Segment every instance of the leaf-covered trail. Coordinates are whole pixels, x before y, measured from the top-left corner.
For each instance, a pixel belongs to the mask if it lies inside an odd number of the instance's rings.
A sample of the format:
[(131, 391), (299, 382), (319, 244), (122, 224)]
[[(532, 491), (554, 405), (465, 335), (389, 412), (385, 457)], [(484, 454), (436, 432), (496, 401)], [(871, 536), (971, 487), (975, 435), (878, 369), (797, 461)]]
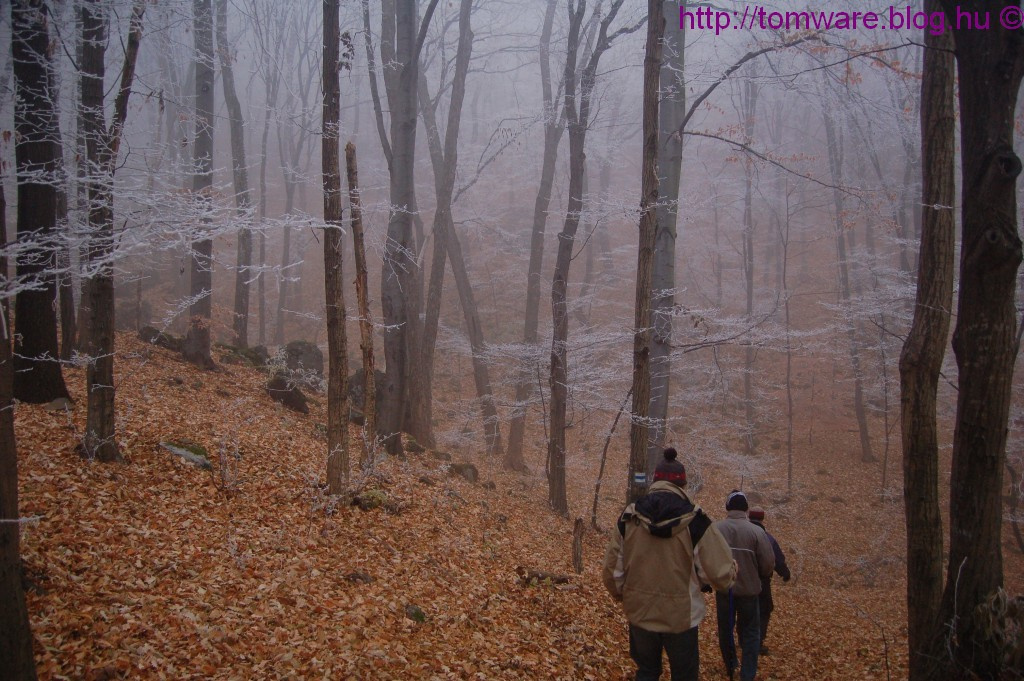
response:
[[(128, 463), (110, 466), (81, 460), (73, 449), (85, 419), (81, 371), (68, 372), (77, 405), (71, 415), (19, 404), (17, 416), (22, 516), (39, 516), (24, 528), (22, 547), (30, 586), (28, 597), (41, 679), (274, 679), (630, 679), (625, 621), (600, 584), (600, 565), (606, 536), (589, 530), (584, 545), (585, 572), (566, 586), (521, 584), (517, 566), (571, 575), (572, 523), (547, 511), (544, 476), (509, 474), (472, 452), (452, 453), (482, 469), (479, 485), (446, 473), (445, 462), (428, 452), (381, 464), (366, 483), (385, 504), (373, 510), (334, 506), (323, 492), (326, 445), (316, 424), (323, 422), (323, 404), (314, 403), (311, 417), (294, 415), (272, 402), (261, 389), (260, 371), (226, 364), (218, 373), (198, 373), (170, 353), (119, 335), (118, 425)], [(814, 480), (819, 463), (806, 461), (800, 474), (815, 482), (811, 492), (780, 505), (764, 485), (769, 527), (789, 554), (795, 580), (775, 586), (777, 607), (759, 679), (905, 678), (901, 505), (869, 500), (869, 484), (849, 474)], [(214, 472), (202, 471), (159, 448), (160, 440), (198, 441), (212, 453)], [(714, 639), (713, 599), (709, 599), (709, 613), (701, 632), (703, 679), (724, 678)], [(706, 484), (696, 499), (716, 518), (728, 484), (705, 470)], [(572, 508), (589, 508), (593, 480), (574, 480)], [(618, 509), (605, 502), (600, 519), (608, 527)], [(1020, 577), (1020, 556), (1007, 560)]]

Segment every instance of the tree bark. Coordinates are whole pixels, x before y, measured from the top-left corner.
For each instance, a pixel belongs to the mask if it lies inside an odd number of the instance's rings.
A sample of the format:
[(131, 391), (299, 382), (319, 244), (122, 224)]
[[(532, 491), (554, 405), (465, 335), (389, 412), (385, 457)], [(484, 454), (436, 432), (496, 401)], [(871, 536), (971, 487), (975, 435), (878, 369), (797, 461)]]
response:
[[(550, 398), (550, 432), (547, 455), (547, 474), (549, 486), (549, 506), (563, 516), (568, 510), (566, 491), (566, 416), (568, 393), (568, 343), (569, 321), (567, 301), (568, 278), (583, 202), (582, 188), (585, 165), (585, 142), (589, 123), (591, 100), (601, 56), (611, 45), (608, 29), (625, 0), (614, 0), (603, 19), (590, 57), (581, 73), (577, 75), (577, 53), (579, 49), (581, 28), (586, 7), (583, 0), (569, 3), (568, 51), (565, 68), (565, 107), (567, 115), (569, 136), (569, 192), (567, 212), (559, 240), (553, 276), (551, 297), (553, 326), (549, 380)], [(579, 82), (579, 99), (577, 103), (577, 78)]]
[[(954, 70), (951, 33), (935, 37), (926, 30), (920, 97), (923, 214), (916, 299), (912, 324), (900, 357), (901, 399), (905, 518), (907, 533), (907, 589), (909, 681), (923, 681), (934, 676), (936, 654), (942, 652), (935, 639), (942, 588), (943, 543), (939, 493), (939, 446), (936, 413), (937, 391), (950, 324), (955, 261), (954, 184), (955, 145), (954, 140), (955, 112), (953, 98)], [(925, 13), (937, 10), (938, 0), (926, 0)]]
[(11, 0), (13, 70), (15, 83), (15, 153), (18, 183), (17, 232), (19, 241), (32, 245), (17, 257), (17, 277), (34, 285), (32, 290), (23, 290), (16, 295), (13, 395), (17, 400), (33, 403), (42, 403), (68, 396), (60, 365), (55, 305), (57, 288), (54, 274), (58, 249), (55, 242), (57, 186), (60, 155), (57, 104), (53, 99), (52, 51), (56, 43), (51, 43), (45, 3), (40, 0)]
[[(477, 306), (458, 235), (454, 227), (452, 212), (452, 199), (458, 162), (458, 140), (473, 38), (471, 26), (471, 0), (462, 0), (459, 13), (459, 38), (444, 141), (442, 142), (435, 115), (436, 102), (430, 100), (425, 77), (422, 73), (418, 79), (421, 90), (420, 107), (424, 120), (435, 178), (436, 206), (434, 224), (434, 238), (445, 250), (452, 268), (470, 342), (475, 385), (480, 406), (488, 456), (502, 456), (500, 425), (490, 380), (489, 371), (484, 355), (486, 347)], [(431, 287), (431, 296), (436, 297), (427, 303), (439, 303), (440, 291)], [(433, 343), (424, 344), (424, 352), (433, 353)], [(443, 257), (439, 268), (445, 267)]]
[[(1013, 150), (1015, 106), (1024, 68), (1024, 50), (1020, 29), (1008, 30), (994, 20), (991, 30), (954, 30), (958, 71), (962, 165), (962, 233), (957, 320), (952, 342), (960, 375), (951, 474), (949, 559), (940, 621), (953, 625), (953, 661), (942, 678), (973, 675), (982, 679), (997, 679), (1003, 670), (1001, 653), (990, 635), (986, 635), (976, 608), (1003, 585), (1001, 540), (1003, 480), (1008, 420), (1017, 347), (1015, 303), (1016, 276), (1023, 254), (1018, 232), (1016, 190), (1022, 163)], [(993, 15), (1019, 3), (976, 1), (944, 2), (948, 21), (961, 11)]]
[[(842, 140), (838, 135), (832, 113), (826, 110), (824, 114), (824, 125), (827, 139), (829, 160), (832, 180), (835, 226), (835, 238), (838, 274), (837, 280), (839, 301), (845, 311), (850, 308), (851, 290), (848, 261), (844, 231), (844, 200), (841, 188), (843, 181), (843, 151), (841, 147)], [(863, 393), (863, 375), (857, 330), (853, 320), (846, 320), (850, 359), (854, 380), (854, 405), (861, 445), (861, 461), (866, 463), (876, 461), (872, 452)]]
[(652, 279), (656, 234), (658, 230), (657, 211), (659, 200), (658, 154), (659, 146), (659, 91), (665, 23), (662, 0), (648, 0), (648, 26), (644, 65), (643, 92), (643, 147), (639, 233), (636, 282), (632, 388), (633, 398), (630, 431), (630, 470), (627, 499), (631, 503), (647, 492), (648, 446), (648, 428), (651, 397)]
[[(193, 196), (201, 229), (211, 222), (210, 213), (212, 205), (212, 180), (214, 81), (213, 24), (211, 0), (193, 0), (193, 25), (195, 48), (195, 138), (193, 154)], [(191, 319), (186, 338), (186, 359), (204, 368), (214, 367), (210, 349), (210, 336), (209, 321), (212, 315), (212, 239), (204, 237), (193, 242), (190, 276), (190, 312)]]
[[(401, 433), (408, 425), (416, 438), (432, 440), (429, 423), (405, 424), (405, 415), (410, 398), (409, 391), (411, 361), (419, 347), (421, 295), (412, 225), (415, 208), (414, 175), (419, 56), (425, 31), (438, 0), (431, 0), (418, 33), (416, 0), (382, 0), (381, 58), (385, 66), (385, 83), (390, 111), (390, 150), (389, 168), (391, 209), (385, 243), (382, 269), (381, 300), (384, 321), (388, 328), (384, 341), (386, 368), (383, 390), (385, 397), (383, 412), (380, 416), (382, 430), (387, 434), (386, 448), (390, 455), (402, 454)], [(414, 414), (422, 416), (423, 410), (416, 410)]]
[[(753, 181), (753, 159), (744, 157), (744, 225), (742, 241), (743, 266), (746, 295), (746, 322), (752, 325), (754, 313), (754, 248)], [(749, 457), (756, 453), (757, 430), (755, 400), (753, 388), (755, 349), (751, 344), (747, 344), (744, 355), (744, 393), (745, 435), (744, 440), (745, 452)], [(744, 129), (745, 144), (749, 145), (753, 138), (755, 118), (757, 109), (758, 85), (749, 79), (741, 85), (742, 92), (741, 105), (742, 124)]]
[(83, 37), (81, 99), (88, 164), (89, 228), (88, 260), (93, 273), (88, 290), (90, 301), (89, 333), (86, 349), (90, 359), (86, 373), (87, 395), (87, 420), (84, 444), (84, 454), (106, 462), (119, 461), (121, 457), (115, 436), (114, 337), (114, 281), (112, 260), (115, 249), (113, 179), (133, 81), (142, 32), (142, 22), (145, 5), (143, 0), (136, 1), (130, 24), (118, 94), (114, 106), (114, 116), (108, 132), (104, 112), (105, 68), (108, 17), (99, 0), (91, 0), (81, 7)]
[(252, 231), (249, 225), (251, 205), (251, 193), (249, 188), (247, 163), (244, 140), (244, 120), (235, 85), (232, 65), (234, 58), (230, 51), (227, 30), (227, 0), (217, 0), (217, 36), (225, 102), (228, 109), (232, 155), (233, 177), (237, 213), (243, 223), (238, 232), (237, 243), (233, 326), (235, 345), (243, 348), (248, 346), (248, 333), (251, 271), (252, 259)]
[(327, 470), (328, 490), (329, 494), (342, 494), (347, 490), (349, 479), (348, 396), (348, 370), (346, 324), (346, 314), (343, 291), (342, 243), (342, 196), (339, 151), (340, 108), (339, 61), (340, 39), (339, 16), (339, 0), (323, 0), (323, 72), (322, 165), (325, 232), (324, 239), (324, 256), (328, 353), (328, 447)]
[[(554, 98), (550, 70), (551, 38), (555, 13), (557, 4), (556, 0), (548, 0), (540, 42), (540, 59), (541, 81), (544, 110), (544, 145), (540, 180), (535, 202), (528, 269), (523, 343), (528, 349), (537, 346), (541, 287), (541, 273), (547, 217), (554, 180), (559, 143), (565, 130), (564, 108), (561, 114)], [(523, 454), (527, 403), (533, 390), (533, 367), (525, 362), (518, 375), (515, 392), (515, 406), (509, 428), (509, 440), (504, 464), (507, 469), (525, 472), (526, 466)]]
[(657, 219), (653, 259), (651, 315), (652, 334), (650, 347), (651, 389), (647, 454), (647, 475), (651, 474), (660, 460), (665, 446), (670, 392), (672, 328), (675, 308), (675, 264), (682, 154), (682, 136), (676, 133), (683, 121), (686, 111), (685, 85), (683, 75), (685, 59), (685, 30), (674, 26), (687, 2), (671, 0), (663, 3), (663, 20), (673, 27), (664, 32), (660, 78), (660, 100), (657, 169), (659, 177)]
[(361, 465), (365, 469), (372, 461), (374, 441), (377, 435), (376, 385), (372, 319), (369, 305), (368, 276), (362, 220), (361, 199), (358, 184), (358, 174), (356, 148), (350, 141), (346, 146), (346, 162), (356, 274), (356, 288), (359, 313), (360, 342), (363, 364), (364, 390), (364, 441), (362, 451)]
[[(5, 604), (0, 610), (0, 667), (14, 681), (33, 681), (37, 678), (33, 650), (32, 636), (25, 598), (20, 551), (20, 527), (19, 523), (17, 453), (14, 425), (13, 382), (13, 366), (8, 302), (5, 298), (0, 303), (0, 603)], [(6, 251), (6, 204), (2, 179), (0, 175), (0, 251)], [(6, 276), (8, 269), (5, 257), (0, 256), (0, 271)]]

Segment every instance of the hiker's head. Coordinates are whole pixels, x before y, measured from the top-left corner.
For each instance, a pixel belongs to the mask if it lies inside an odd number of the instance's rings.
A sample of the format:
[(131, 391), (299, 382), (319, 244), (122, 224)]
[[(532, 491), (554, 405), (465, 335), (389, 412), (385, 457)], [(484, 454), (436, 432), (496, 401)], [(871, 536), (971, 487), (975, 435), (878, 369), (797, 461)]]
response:
[(727, 497), (726, 506), (726, 511), (734, 511), (734, 510), (747, 512), (749, 507), (747, 499), (745, 495), (742, 491), (734, 489)]
[(754, 506), (749, 509), (748, 516), (750, 520), (759, 522), (763, 522), (765, 517), (765, 511), (762, 507)]
[(671, 482), (682, 488), (686, 486), (686, 473), (685, 468), (681, 462), (677, 461), (677, 452), (674, 448), (670, 447), (664, 450), (663, 455), (663, 459), (656, 467), (654, 474), (654, 481), (664, 480)]

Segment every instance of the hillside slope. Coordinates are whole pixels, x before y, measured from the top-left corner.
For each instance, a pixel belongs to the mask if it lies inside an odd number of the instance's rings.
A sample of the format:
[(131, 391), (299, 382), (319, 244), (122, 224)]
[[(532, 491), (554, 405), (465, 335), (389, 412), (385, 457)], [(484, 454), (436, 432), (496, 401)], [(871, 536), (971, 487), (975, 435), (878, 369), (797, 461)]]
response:
[[(228, 363), (215, 373), (200, 373), (172, 354), (119, 335), (118, 424), (126, 464), (106, 465), (80, 459), (74, 448), (84, 426), (83, 374), (73, 369), (67, 377), (77, 404), (71, 413), (20, 404), (16, 412), (22, 515), (39, 517), (24, 529), (22, 548), (29, 582), (28, 600), (42, 679), (274, 679), (624, 679), (632, 677), (624, 617), (600, 586), (600, 564), (606, 537), (590, 529), (584, 541), (585, 571), (577, 577), (571, 567), (572, 522), (548, 512), (543, 474), (512, 475), (473, 452), (451, 452), (456, 461), (471, 460), (482, 470), (479, 484), (448, 474), (445, 462), (429, 452), (381, 462), (362, 482), (380, 508), (335, 507), (324, 493), (326, 444), (316, 424), (325, 422), (323, 397), (308, 417), (284, 410), (263, 392), (264, 373)], [(845, 467), (835, 476), (827, 461), (843, 443), (818, 440), (819, 458), (800, 458), (804, 494), (788, 499), (772, 490), (772, 473), (785, 480), (783, 462), (772, 462), (760, 487), (772, 530), (788, 553), (796, 577), (788, 584), (776, 583), (777, 609), (759, 679), (905, 678), (903, 545), (901, 504), (872, 497), (872, 482)], [(160, 441), (195, 441), (210, 450), (215, 470), (206, 472), (166, 452)], [(713, 598), (701, 636), (704, 678), (724, 678), (714, 638)], [(728, 487), (722, 472), (704, 470), (705, 486), (696, 499), (716, 518)], [(569, 585), (522, 584), (516, 567), (572, 575)], [(588, 506), (593, 480), (573, 480), (573, 507)], [(608, 503), (600, 515), (606, 527), (619, 509)], [(1008, 559), (1020, 575), (1019, 555)]]

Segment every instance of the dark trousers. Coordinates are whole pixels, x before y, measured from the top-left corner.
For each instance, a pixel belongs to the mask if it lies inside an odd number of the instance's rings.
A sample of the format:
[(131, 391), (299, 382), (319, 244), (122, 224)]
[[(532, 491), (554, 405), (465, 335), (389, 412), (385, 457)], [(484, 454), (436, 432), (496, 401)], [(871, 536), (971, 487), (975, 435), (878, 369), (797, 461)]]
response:
[[(730, 670), (740, 667), (740, 681), (753, 681), (757, 671), (760, 643), (760, 625), (758, 596), (735, 596), (730, 593), (716, 593), (716, 603), (719, 645), (726, 668)], [(733, 631), (735, 627), (738, 634), (742, 656), (742, 666), (738, 664), (735, 641)]]
[(648, 631), (630, 624), (629, 628), (630, 646), (630, 654), (637, 666), (636, 681), (659, 681), (662, 669), (662, 649), (668, 653), (672, 681), (698, 681), (699, 669), (699, 654), (698, 635), (696, 627), (680, 633), (664, 633)]
[(763, 648), (767, 633), (768, 627), (771, 615), (774, 609), (774, 604), (771, 589), (771, 580), (762, 579), (762, 590), (759, 596), (760, 641)]

